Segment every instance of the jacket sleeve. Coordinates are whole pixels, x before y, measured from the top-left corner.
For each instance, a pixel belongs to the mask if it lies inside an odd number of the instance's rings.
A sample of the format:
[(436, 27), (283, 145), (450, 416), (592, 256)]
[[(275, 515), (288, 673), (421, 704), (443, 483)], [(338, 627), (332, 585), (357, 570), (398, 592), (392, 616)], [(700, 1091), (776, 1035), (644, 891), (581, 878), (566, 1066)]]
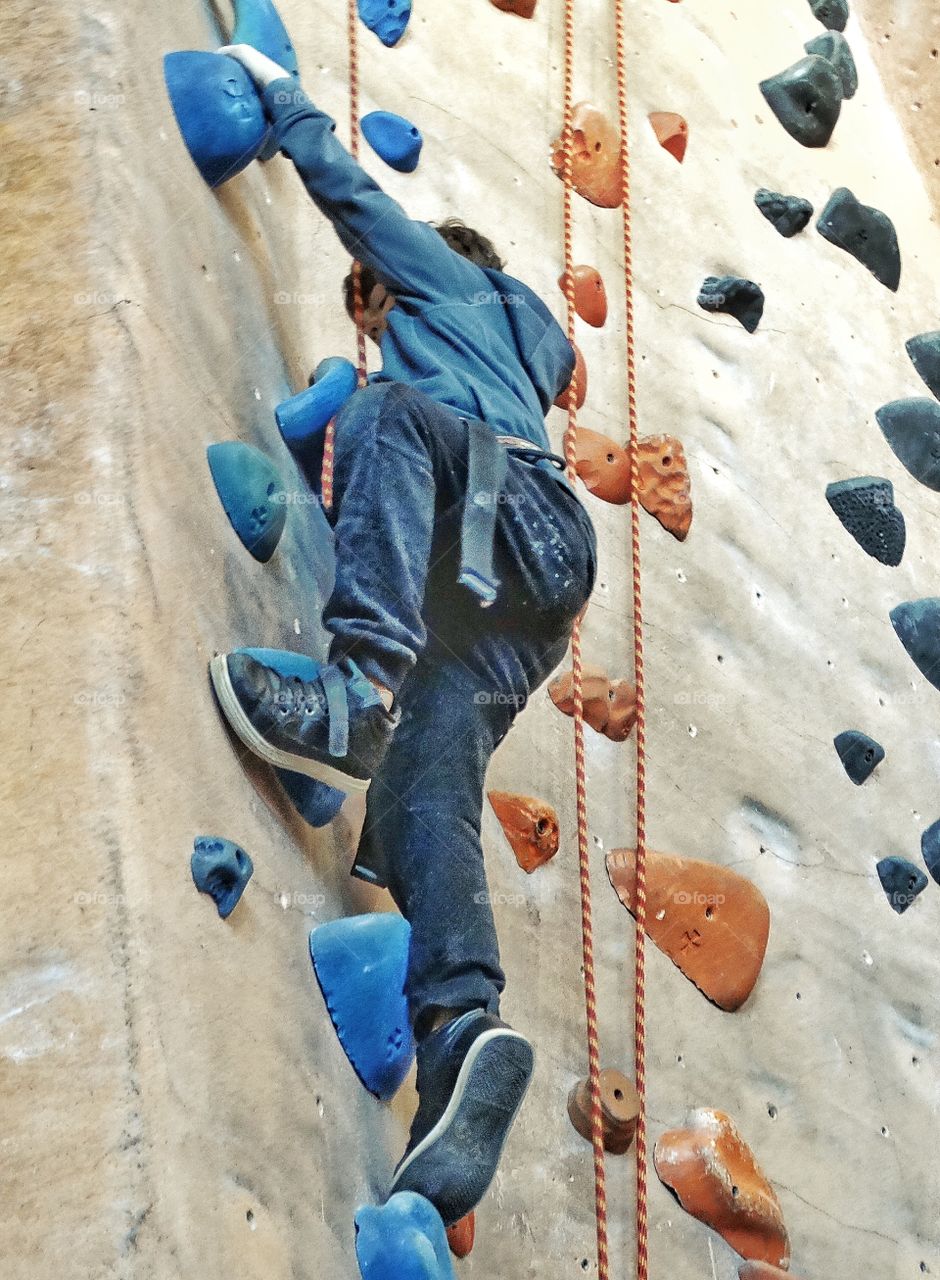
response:
[(312, 199), (332, 224), (347, 251), (373, 271), (379, 280), (400, 297), (409, 296), (432, 305), (457, 299), (472, 300), (474, 294), (486, 292), (487, 279), (482, 270), (450, 249), (432, 226), (409, 218), (400, 205), (380, 188), (335, 137), (335, 121), (313, 105), (293, 79), (279, 79), (264, 90), (264, 104), (275, 130), (275, 139), (280, 150), (292, 160)]

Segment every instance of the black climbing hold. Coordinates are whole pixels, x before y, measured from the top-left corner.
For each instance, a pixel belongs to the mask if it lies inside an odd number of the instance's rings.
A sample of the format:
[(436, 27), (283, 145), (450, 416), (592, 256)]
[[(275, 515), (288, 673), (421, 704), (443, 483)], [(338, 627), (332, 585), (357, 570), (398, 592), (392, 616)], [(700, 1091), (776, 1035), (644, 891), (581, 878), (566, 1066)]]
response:
[(229, 840), (219, 837), (198, 837), (194, 843), (194, 850), (191, 860), (191, 869), (194, 882), (199, 891), (209, 894), (216, 904), (219, 916), (224, 919), (229, 916), (239, 901), (253, 871), (253, 863), (247, 852)]
[(885, 757), (884, 748), (877, 742), (859, 730), (847, 730), (837, 735), (833, 741), (846, 773), (855, 785), (862, 785)]
[(865, 476), (832, 483), (827, 486), (825, 497), (847, 531), (870, 556), (887, 566), (898, 566), (903, 556), (906, 538), (906, 528), (903, 513), (895, 506), (893, 486), (889, 480), (879, 477)]
[(887, 441), (895, 454), (908, 471), (925, 486), (935, 491), (940, 491), (940, 404), (925, 398), (911, 398), (890, 402), (876, 411), (877, 421)]
[(891, 622), (898, 637), (912, 660), (927, 680), (940, 690), (940, 598), (925, 598), (920, 600), (905, 602), (895, 607), (890, 614)]
[(838, 31), (830, 30), (807, 42), (804, 47), (808, 54), (820, 56), (830, 62), (840, 76), (844, 99), (851, 99), (856, 93), (858, 86), (858, 74), (851, 48), (845, 37)]
[(805, 228), (814, 213), (812, 204), (804, 198), (773, 192), (761, 187), (755, 194), (755, 202), (760, 211), (783, 237), (791, 238)]
[(849, 9), (847, 0), (809, 0), (810, 6), (815, 17), (829, 29), (839, 32), (844, 31), (849, 15)]
[(861, 204), (849, 189), (842, 187), (833, 192), (817, 223), (817, 228), (826, 240), (849, 253), (864, 265), (880, 282), (893, 291), (897, 291), (901, 273), (901, 259), (895, 228), (890, 218), (880, 210)]
[(208, 463), (220, 500), (232, 526), (242, 543), (255, 559), (263, 563), (271, 559), (284, 529), (287, 513), (286, 494), (280, 477), (272, 462), (259, 450), (238, 440), (208, 446), (207, 452)]
[(769, 106), (788, 133), (805, 147), (824, 147), (828, 144), (840, 115), (843, 94), (841, 78), (831, 63), (818, 55), (809, 55), (784, 71), (761, 82), (760, 88)]
[(934, 396), (940, 399), (940, 330), (912, 337), (906, 344), (906, 349), (918, 373)]
[(903, 914), (928, 884), (927, 878), (921, 870), (906, 859), (892, 856), (878, 861), (877, 870), (881, 883), (892, 909), (899, 914)]
[(730, 314), (739, 321), (748, 332), (753, 333), (757, 328), (763, 313), (765, 295), (758, 284), (739, 277), (727, 276), (723, 277), (707, 277), (703, 283), (697, 298), (698, 305), (707, 311)]
[(928, 870), (933, 879), (940, 885), (940, 819), (930, 826), (922, 833), (921, 842), (921, 851)]

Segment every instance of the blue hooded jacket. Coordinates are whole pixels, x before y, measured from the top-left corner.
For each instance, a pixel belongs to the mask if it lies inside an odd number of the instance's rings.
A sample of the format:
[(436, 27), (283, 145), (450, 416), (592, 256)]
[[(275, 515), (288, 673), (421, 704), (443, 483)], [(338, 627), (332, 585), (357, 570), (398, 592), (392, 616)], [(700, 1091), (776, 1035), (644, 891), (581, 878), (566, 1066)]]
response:
[(263, 103), (275, 127), (275, 143), (293, 161), (312, 199), (332, 224), (347, 251), (369, 268), (396, 298), (381, 345), (384, 369), (371, 380), (405, 382), (460, 414), (486, 422), (496, 433), (521, 437), (546, 450), (551, 449), (543, 420), (553, 402), (570, 383), (575, 361), (571, 344), (543, 301), (524, 284), (503, 272), (478, 266), (451, 249), (431, 225), (409, 218), (400, 205), (379, 187), (334, 136), (335, 122), (311, 103), (293, 80), (281, 79), (266, 87)]

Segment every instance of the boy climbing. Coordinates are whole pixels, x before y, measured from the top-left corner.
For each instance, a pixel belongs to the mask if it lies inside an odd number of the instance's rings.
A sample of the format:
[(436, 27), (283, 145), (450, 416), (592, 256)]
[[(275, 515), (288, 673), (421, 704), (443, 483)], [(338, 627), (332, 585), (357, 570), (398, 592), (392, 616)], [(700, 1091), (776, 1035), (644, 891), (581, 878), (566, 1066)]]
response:
[(259, 87), (279, 148), (293, 161), (310, 195), (362, 268), (372, 333), (380, 342), (384, 368), (351, 397), (337, 417), (334, 479), (335, 585), (323, 617), (332, 638), (327, 663), (314, 683), (284, 677), (242, 653), (212, 660), (211, 678), (223, 712), (240, 740), (265, 761), (369, 796), (356, 871), (388, 887), (413, 932), (406, 992), (417, 1041), (419, 1107), (391, 1189), (416, 1191), (434, 1203), (448, 1225), (468, 1214), (485, 1194), (530, 1080), (534, 1053), (528, 1041), (498, 1018), (503, 979), (480, 838), (485, 768), (528, 698), (564, 658), (572, 626), (590, 594), (597, 568), (594, 529), (549, 445), (543, 417), (573, 376), (573, 348), (541, 299), (506, 273), (488, 241), (460, 223), (439, 230), (407, 217), (337, 142), (333, 121), (311, 103), (284, 69), (245, 44), (221, 51), (241, 62)]

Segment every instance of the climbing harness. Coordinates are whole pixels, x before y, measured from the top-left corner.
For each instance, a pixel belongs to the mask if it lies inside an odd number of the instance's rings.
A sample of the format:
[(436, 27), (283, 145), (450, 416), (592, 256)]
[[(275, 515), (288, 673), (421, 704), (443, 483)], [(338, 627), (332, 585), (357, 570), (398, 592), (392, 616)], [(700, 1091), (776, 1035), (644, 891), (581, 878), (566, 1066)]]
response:
[[(647, 1146), (645, 1104), (645, 959), (646, 867), (645, 790), (646, 766), (645, 691), (643, 653), (638, 442), (629, 151), (624, 0), (615, 1), (623, 240), (630, 467), (631, 475), (631, 538), (633, 593), (633, 625), (636, 701), (636, 804), (635, 1075), (640, 1104), (636, 1133), (636, 1280), (648, 1280)], [(589, 851), (587, 822), (584, 742), (583, 667), (581, 648), (581, 618), (577, 619), (572, 638), (572, 658), (578, 843), (581, 891), (583, 959), (588, 1048), (591, 1133), (594, 1159), (598, 1268), (598, 1280), (609, 1280), (608, 1226), (601, 1100)], [(567, 334), (575, 342), (575, 288), (573, 248), (573, 161), (574, 151), (573, 102), (575, 1), (566, 0), (564, 30), (564, 245)], [(577, 436), (577, 369), (568, 396), (568, 421), (564, 443), (570, 478), (574, 480)]]

